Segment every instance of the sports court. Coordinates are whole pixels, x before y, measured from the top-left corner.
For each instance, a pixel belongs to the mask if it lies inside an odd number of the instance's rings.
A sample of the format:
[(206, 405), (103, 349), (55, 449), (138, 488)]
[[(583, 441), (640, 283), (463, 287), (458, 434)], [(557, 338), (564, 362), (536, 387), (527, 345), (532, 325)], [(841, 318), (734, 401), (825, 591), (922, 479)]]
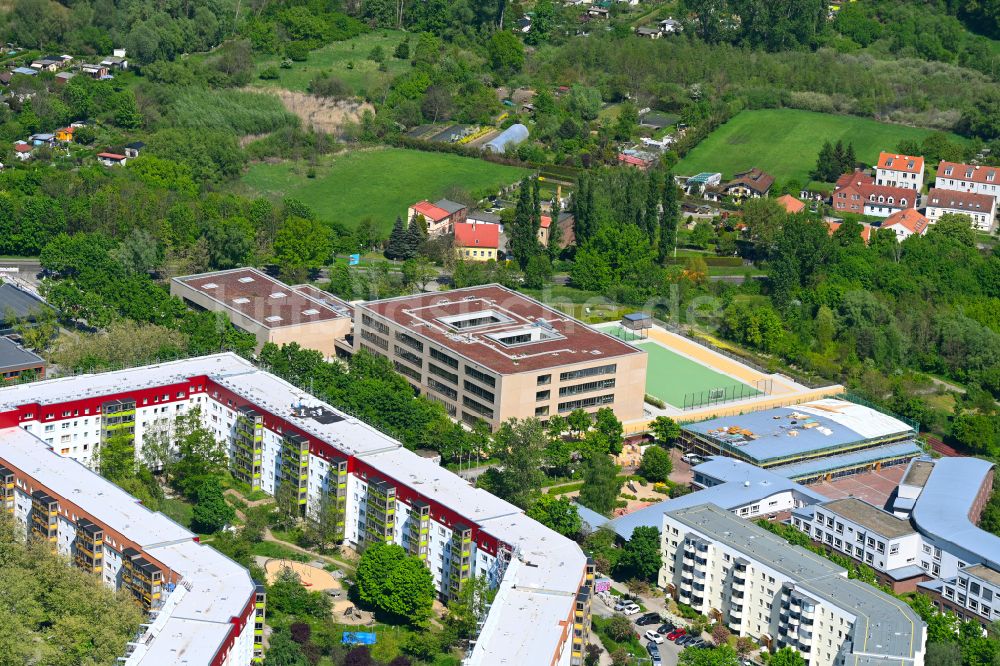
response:
[(646, 381), (646, 393), (660, 399), (674, 407), (682, 409), (713, 403), (728, 402), (761, 395), (763, 391), (711, 368), (669, 348), (658, 340), (641, 338), (617, 325), (604, 329), (607, 333), (626, 341), (646, 351), (648, 355), (648, 363)]

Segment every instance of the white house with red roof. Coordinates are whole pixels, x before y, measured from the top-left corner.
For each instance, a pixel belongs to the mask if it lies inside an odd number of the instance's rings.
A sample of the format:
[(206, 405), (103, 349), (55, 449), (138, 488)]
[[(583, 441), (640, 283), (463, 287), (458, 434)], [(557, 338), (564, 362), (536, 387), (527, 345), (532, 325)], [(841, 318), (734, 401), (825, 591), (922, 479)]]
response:
[(491, 259), (497, 260), (500, 236), (500, 225), (484, 223), (456, 222), (454, 226), (454, 244), (456, 255), (461, 259), (473, 261), (487, 261)]
[(435, 235), (449, 232), (453, 230), (453, 225), (458, 222), (465, 222), (468, 209), (462, 204), (445, 199), (433, 203), (424, 200), (411, 205), (407, 211), (407, 221), (412, 220), (418, 215), (423, 216), (426, 221), (428, 235)]
[(879, 217), (887, 217), (899, 211), (916, 207), (918, 192), (911, 189), (877, 184), (873, 177), (861, 171), (856, 171), (839, 177), (832, 199), (832, 206), (838, 213), (849, 213)]
[(969, 216), (975, 229), (982, 231), (992, 231), (996, 210), (996, 199), (989, 195), (967, 192), (932, 188), (928, 194), (926, 201), (926, 216), (931, 224), (936, 223), (943, 214), (959, 214)]
[(973, 165), (943, 161), (941, 161), (937, 169), (934, 187), (940, 189), (970, 192), (995, 197), (1000, 196), (1000, 168), (992, 166)]
[(897, 241), (902, 241), (913, 235), (925, 235), (930, 222), (925, 216), (915, 209), (911, 208), (897, 212), (890, 216), (881, 224), (881, 228), (890, 230), (895, 233)]
[(124, 155), (106, 152), (96, 154), (99, 163), (106, 167), (121, 166), (125, 165), (127, 161), (127, 157)]
[(875, 185), (912, 189), (918, 192), (923, 188), (924, 170), (924, 157), (901, 155), (881, 151), (876, 168), (875, 179)]
[(23, 142), (14, 144), (14, 155), (21, 161), (29, 160), (32, 156), (33, 146)]

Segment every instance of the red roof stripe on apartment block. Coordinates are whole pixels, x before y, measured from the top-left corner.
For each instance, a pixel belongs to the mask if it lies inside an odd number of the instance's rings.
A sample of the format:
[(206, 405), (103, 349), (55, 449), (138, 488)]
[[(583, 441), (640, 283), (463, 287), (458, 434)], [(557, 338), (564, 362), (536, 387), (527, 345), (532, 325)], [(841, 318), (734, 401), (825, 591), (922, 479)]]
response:
[(936, 176), (938, 178), (946, 178), (981, 183), (985, 184), (996, 183), (1000, 184), (1000, 168), (989, 166), (972, 165), (960, 163), (941, 161), (938, 166)]

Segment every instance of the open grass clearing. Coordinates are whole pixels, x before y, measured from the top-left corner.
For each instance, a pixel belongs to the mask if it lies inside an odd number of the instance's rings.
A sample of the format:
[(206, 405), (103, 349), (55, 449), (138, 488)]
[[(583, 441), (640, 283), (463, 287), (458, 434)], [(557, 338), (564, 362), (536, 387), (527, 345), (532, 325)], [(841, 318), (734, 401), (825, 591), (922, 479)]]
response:
[[(410, 61), (394, 58), (393, 53), (399, 44), (411, 36), (401, 31), (379, 30), (346, 40), (332, 43), (310, 52), (305, 62), (293, 62), (290, 69), (281, 69), (282, 54), (257, 57), (253, 86), (280, 88), (307, 93), (309, 83), (317, 74), (328, 73), (339, 79), (356, 94), (369, 89), (379, 83), (388, 81), (411, 67)], [(381, 47), (387, 71), (379, 71), (379, 63), (368, 58), (374, 47)], [(259, 79), (259, 73), (270, 68), (278, 69), (278, 79)], [(415, 44), (415, 39), (411, 39), (411, 49)]]
[[(878, 122), (870, 119), (790, 109), (745, 110), (713, 132), (684, 157), (675, 168), (677, 174), (692, 175), (701, 172), (721, 172), (724, 178), (730, 178), (737, 172), (757, 166), (773, 175), (780, 181), (796, 180), (804, 185), (810, 181), (809, 173), (814, 167), (824, 141), (853, 143), (858, 159), (867, 164), (875, 162), (880, 151), (893, 151), (899, 142), (906, 139), (919, 141), (931, 134), (932, 130)], [(965, 142), (956, 135), (950, 135), (951, 140)]]
[(312, 209), (320, 219), (343, 224), (353, 229), (365, 218), (373, 218), (384, 232), (389, 233), (397, 216), (405, 217), (408, 205), (424, 199), (435, 201), (457, 188), (478, 199), (495, 192), (502, 186), (508, 185), (528, 174), (526, 170), (462, 156), (393, 148), (344, 152), (323, 158), (318, 166), (312, 167), (301, 161), (256, 164), (251, 166), (241, 182), (256, 193), (278, 199), (289, 197), (300, 200)]

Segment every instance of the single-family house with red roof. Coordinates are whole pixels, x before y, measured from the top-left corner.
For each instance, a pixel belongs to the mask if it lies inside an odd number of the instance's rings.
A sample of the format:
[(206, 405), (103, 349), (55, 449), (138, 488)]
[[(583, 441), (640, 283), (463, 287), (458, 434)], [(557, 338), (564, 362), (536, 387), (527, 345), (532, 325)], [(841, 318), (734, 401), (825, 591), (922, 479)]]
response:
[(467, 207), (462, 204), (445, 199), (433, 203), (424, 200), (411, 205), (407, 211), (407, 220), (411, 220), (418, 216), (422, 216), (426, 222), (428, 235), (435, 235), (453, 231), (453, 225), (458, 222), (465, 222), (467, 214)]
[(782, 206), (788, 214), (794, 214), (799, 213), (805, 210), (805, 204), (798, 199), (788, 194), (777, 197), (776, 202)]
[(889, 216), (881, 225), (880, 229), (888, 229), (895, 233), (897, 241), (902, 241), (913, 235), (925, 235), (929, 224), (928, 218), (915, 209), (906, 209)]
[(122, 166), (126, 164), (127, 158), (125, 155), (103, 152), (97, 155), (98, 162), (104, 166), (109, 167), (118, 166)]
[(497, 260), (500, 236), (500, 225), (484, 223), (457, 222), (454, 226), (454, 244), (456, 255), (461, 259), (475, 261)]

